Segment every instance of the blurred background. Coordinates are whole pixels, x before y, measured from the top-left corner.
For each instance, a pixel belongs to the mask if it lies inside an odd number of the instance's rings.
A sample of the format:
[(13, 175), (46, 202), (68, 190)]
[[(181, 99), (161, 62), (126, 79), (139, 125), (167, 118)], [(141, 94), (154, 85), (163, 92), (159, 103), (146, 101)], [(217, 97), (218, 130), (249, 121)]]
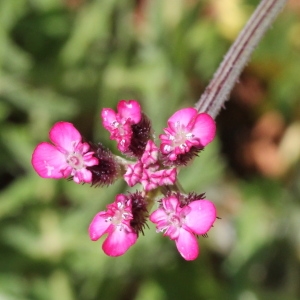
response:
[(201, 254), (196, 261), (186, 262), (180, 257), (173, 242), (156, 233), (152, 225), (131, 249), (121, 258), (106, 257), (101, 250), (102, 241), (90, 242), (87, 229), (94, 215), (115, 199), (115, 195), (129, 190), (121, 180), (108, 188), (93, 188), (64, 180), (41, 179), (33, 170), (30, 162), (33, 149), (40, 141), (48, 141), (48, 132), (54, 123), (61, 120), (73, 122), (86, 138), (116, 149), (100, 122), (99, 113), (103, 107), (115, 107), (119, 99), (135, 99), (141, 102), (144, 112), (150, 117), (157, 134), (161, 133), (169, 116), (181, 107), (194, 106), (226, 52), (258, 3), (256, 0), (0, 0), (0, 300), (88, 300), (101, 299), (118, 300), (219, 299), (256, 300), (260, 299), (285, 300), (300, 300), (300, 43), (300, 4), (298, 0), (291, 0), (258, 47), (233, 91), (226, 107), (217, 118), (218, 137), (191, 165), (180, 172), (180, 180), (186, 191), (206, 192), (206, 196), (217, 205), (219, 217), (207, 238), (199, 237)]

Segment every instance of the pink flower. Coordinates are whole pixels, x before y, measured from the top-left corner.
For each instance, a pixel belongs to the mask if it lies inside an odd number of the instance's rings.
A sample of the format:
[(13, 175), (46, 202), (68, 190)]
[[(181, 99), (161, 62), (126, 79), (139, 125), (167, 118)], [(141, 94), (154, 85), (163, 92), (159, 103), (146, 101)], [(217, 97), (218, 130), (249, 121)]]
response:
[(140, 181), (146, 191), (149, 191), (160, 186), (167, 185), (171, 185), (175, 183), (176, 181), (177, 176), (177, 172), (176, 168), (168, 169), (166, 169), (155, 171), (155, 169), (148, 168), (143, 170), (143, 173)]
[(73, 177), (73, 180), (77, 183), (85, 182), (89, 184), (92, 180), (92, 173), (85, 167), (98, 165), (98, 159), (93, 156), (93, 152), (88, 152), (90, 148), (89, 143), (82, 143), (82, 138), (79, 132), (71, 123), (65, 122), (57, 122), (51, 129), (48, 136), (54, 145), (46, 142), (40, 143), (35, 149), (32, 155), (32, 163), (33, 167), (38, 174), (40, 176), (44, 178), (56, 178), (54, 179)]
[(153, 182), (157, 183), (158, 186), (166, 185), (170, 185), (174, 184), (177, 178), (177, 172), (176, 168), (173, 168), (169, 169), (165, 169), (154, 172), (151, 174), (151, 178)]
[(164, 129), (165, 134), (161, 134), (159, 137), (161, 140), (161, 144), (160, 149), (163, 154), (167, 155), (169, 160), (174, 161), (176, 160), (178, 155), (188, 153), (192, 147), (202, 148), (208, 144), (213, 140), (215, 135), (216, 129), (215, 123), (211, 116), (205, 113), (198, 113), (195, 108), (186, 108), (178, 111), (169, 118), (168, 123), (168, 127)]
[(177, 177), (177, 173), (176, 168), (159, 170), (160, 167), (158, 161), (158, 149), (152, 140), (149, 140), (146, 145), (144, 153), (139, 161), (135, 163), (128, 165), (126, 173), (124, 175), (124, 179), (127, 183), (131, 187), (138, 183), (141, 183), (146, 191), (149, 191), (163, 185), (170, 185), (175, 183)]
[(160, 208), (153, 212), (150, 216), (150, 221), (156, 224), (157, 231), (164, 232), (164, 235), (175, 241), (178, 250), (184, 259), (188, 260), (192, 260), (196, 259), (199, 253), (199, 249), (196, 235), (202, 235), (206, 234), (213, 224), (216, 218), (216, 210), (214, 204), (207, 200), (196, 200), (191, 202), (187, 205), (181, 207), (180, 202), (177, 195), (173, 195), (166, 198), (162, 199), (162, 204)]
[(102, 211), (97, 214), (92, 221), (89, 227), (89, 233), (91, 240), (96, 241), (102, 236), (107, 233), (108, 235), (102, 246), (103, 250), (107, 255), (112, 256), (119, 256), (123, 254), (136, 242), (137, 238), (137, 234), (130, 225), (130, 221), (133, 219), (132, 210), (132, 205), (131, 201), (124, 194), (118, 194), (116, 198), (115, 202), (107, 206), (107, 211)]
[(101, 116), (103, 121), (103, 125), (110, 133), (110, 139), (117, 141), (118, 145), (118, 149), (122, 152), (126, 152), (130, 144), (131, 139), (132, 135), (132, 128), (131, 126), (140, 122), (142, 115), (140, 106), (138, 102), (134, 100), (124, 101), (126, 100), (121, 100), (117, 106), (117, 114), (113, 109), (109, 108), (104, 108), (101, 113)]
[(124, 179), (129, 186), (132, 187), (136, 184), (140, 182), (143, 172), (143, 164), (139, 161), (136, 163), (135, 163), (127, 165), (127, 170), (125, 174), (124, 175)]
[(140, 160), (144, 165), (148, 166), (152, 164), (156, 164), (158, 161), (158, 150), (159, 150), (155, 144), (152, 140), (149, 140), (146, 145), (145, 150)]

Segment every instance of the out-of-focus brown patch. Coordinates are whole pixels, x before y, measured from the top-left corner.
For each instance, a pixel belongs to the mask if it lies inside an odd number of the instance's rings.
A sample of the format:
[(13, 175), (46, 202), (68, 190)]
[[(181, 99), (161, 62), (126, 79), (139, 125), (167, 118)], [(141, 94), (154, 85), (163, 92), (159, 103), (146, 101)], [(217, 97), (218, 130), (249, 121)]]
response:
[(284, 131), (285, 126), (283, 118), (281, 114), (276, 111), (269, 111), (260, 117), (257, 122), (253, 129), (251, 134), (253, 139), (264, 139), (274, 143), (278, 144), (279, 141)]
[(239, 82), (235, 87), (233, 91), (233, 95), (234, 95), (244, 104), (248, 106), (255, 106), (262, 102), (265, 95), (265, 89), (262, 82), (256, 77), (250, 74), (248, 74), (244, 73), (241, 77)]
[(219, 134), (222, 141), (222, 151), (228, 157), (228, 161), (230, 165), (238, 175), (246, 178), (255, 174), (259, 174), (269, 177), (279, 177), (284, 175), (288, 168), (286, 161), (280, 150), (280, 143), (285, 133), (286, 127), (283, 117), (278, 111), (268, 111), (261, 115), (260, 111), (262, 107), (266, 107), (265, 103), (267, 90), (267, 84), (249, 66), (242, 75), (240, 81), (235, 87), (232, 93), (230, 102), (226, 103), (227, 110), (223, 110), (217, 120), (218, 122)]
[(260, 117), (251, 131), (249, 141), (243, 146), (243, 153), (244, 161), (248, 166), (253, 168), (263, 175), (270, 177), (276, 177), (280, 176), (285, 172), (286, 168), (283, 158), (279, 150), (279, 143), (283, 134), (285, 126), (282, 116), (277, 111), (270, 111)]
[(250, 138), (251, 130), (255, 123), (255, 117), (251, 107), (247, 106), (233, 94), (228, 102), (225, 103), (225, 109), (217, 116), (217, 122), (218, 134), (221, 140), (221, 149), (223, 153), (227, 158), (227, 161), (231, 169), (238, 175), (242, 177), (249, 177), (254, 171), (249, 164), (245, 162), (244, 149)]
[(298, 0), (289, 0), (287, 4), (287, 7), (293, 11), (299, 13), (300, 13), (300, 1)]
[[(269, 177), (275, 178), (283, 176), (287, 171), (289, 167), (281, 149), (281, 142), (286, 130), (286, 126), (282, 115), (276, 111), (268, 111), (257, 118), (258, 108), (263, 104), (264, 94), (264, 88), (258, 83), (254, 83), (257, 80), (247, 79), (245, 84), (235, 90), (230, 101), (226, 105), (226, 109), (217, 117), (218, 130), (222, 145), (222, 151), (226, 156), (230, 167), (240, 176), (246, 178), (253, 175), (258, 174)], [(254, 84), (256, 91), (252, 93), (249, 88)], [(252, 101), (251, 97), (260, 98)]]
[(250, 145), (248, 149), (248, 154), (251, 158), (252, 163), (258, 170), (262, 174), (268, 177), (279, 177), (284, 173), (285, 169), (282, 158), (278, 150), (277, 146), (264, 139), (261, 140), (253, 141)]
[(66, 6), (70, 9), (74, 10), (79, 8), (86, 0), (64, 0)]
[(146, 17), (145, 12), (148, 1), (149, 0), (136, 0), (135, 3), (135, 7), (133, 17), (134, 15), (134, 23), (136, 27), (137, 28), (139, 28), (141, 26), (143, 26), (146, 21)]

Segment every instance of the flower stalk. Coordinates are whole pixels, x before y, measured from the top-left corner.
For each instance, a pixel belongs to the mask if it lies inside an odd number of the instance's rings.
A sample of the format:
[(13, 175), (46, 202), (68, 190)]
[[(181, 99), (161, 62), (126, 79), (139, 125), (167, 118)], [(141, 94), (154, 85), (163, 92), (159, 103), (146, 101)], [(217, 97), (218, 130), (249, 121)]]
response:
[(214, 76), (199, 100), (195, 105), (195, 107), (200, 113), (204, 112), (215, 118), (228, 98), (231, 91), (238, 79), (245, 65), (249, 60), (252, 53), (264, 35), (266, 31), (271, 25), (277, 16), (286, 4), (287, 0), (262, 0), (245, 26), (225, 56)]

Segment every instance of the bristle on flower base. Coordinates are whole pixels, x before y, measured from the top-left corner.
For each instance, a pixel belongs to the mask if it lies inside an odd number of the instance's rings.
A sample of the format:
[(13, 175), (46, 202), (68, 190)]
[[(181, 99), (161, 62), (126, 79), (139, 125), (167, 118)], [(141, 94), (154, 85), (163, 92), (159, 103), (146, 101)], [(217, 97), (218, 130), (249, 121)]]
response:
[(103, 146), (100, 142), (96, 145), (91, 143), (91, 147), (94, 152), (94, 156), (99, 160), (99, 164), (93, 166), (88, 168), (92, 174), (92, 186), (103, 186), (112, 184), (120, 175), (120, 167), (111, 151)]

